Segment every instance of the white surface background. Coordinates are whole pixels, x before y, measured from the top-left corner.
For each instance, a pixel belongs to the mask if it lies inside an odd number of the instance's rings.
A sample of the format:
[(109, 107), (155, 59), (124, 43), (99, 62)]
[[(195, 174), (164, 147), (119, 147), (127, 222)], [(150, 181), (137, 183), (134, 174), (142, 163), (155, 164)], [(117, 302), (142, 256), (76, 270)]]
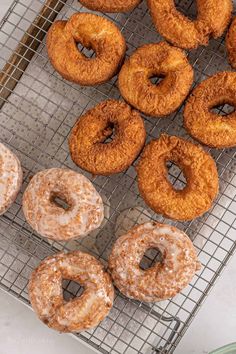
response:
[[(49, 329), (38, 321), (33, 312), (27, 307), (4, 292), (0, 290), (0, 354), (57, 354), (92, 354), (93, 352), (71, 336), (57, 333)], [(236, 341), (236, 254), (231, 260), (229, 265), (201, 309), (175, 352), (177, 354), (202, 354), (229, 343)], [(8, 7), (11, 3), (11, 0), (0, 0), (0, 18), (4, 15)]]

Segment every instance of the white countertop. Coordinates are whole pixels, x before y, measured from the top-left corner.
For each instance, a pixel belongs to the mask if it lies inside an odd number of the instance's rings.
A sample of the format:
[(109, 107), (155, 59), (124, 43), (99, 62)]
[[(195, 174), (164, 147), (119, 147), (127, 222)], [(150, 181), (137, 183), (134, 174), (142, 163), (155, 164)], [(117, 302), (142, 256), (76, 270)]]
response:
[[(87, 354), (94, 352), (86, 347), (73, 337), (65, 334), (59, 334), (49, 329), (38, 320), (33, 312), (26, 306), (4, 292), (0, 290), (0, 354), (33, 354), (66, 354)], [(207, 353), (216, 348), (232, 342), (236, 342), (236, 313), (235, 309), (236, 293), (236, 254), (231, 260), (221, 279), (218, 282), (191, 325), (177, 349), (175, 354), (200, 354)], [(0, 17), (3, 16), (12, 0), (1, 0), (0, 5)]]

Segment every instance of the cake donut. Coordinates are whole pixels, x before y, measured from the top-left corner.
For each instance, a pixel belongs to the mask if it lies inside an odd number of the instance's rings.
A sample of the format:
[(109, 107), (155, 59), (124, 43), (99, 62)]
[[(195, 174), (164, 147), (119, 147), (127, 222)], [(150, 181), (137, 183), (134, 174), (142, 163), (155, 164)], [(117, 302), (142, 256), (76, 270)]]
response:
[[(148, 222), (141, 225), (134, 227), (125, 234), (117, 239), (112, 249), (109, 259), (109, 269), (115, 286), (127, 297), (146, 302), (155, 302), (165, 300), (173, 297), (177, 294), (189, 284), (197, 271), (200, 267), (195, 249), (191, 241), (185, 233), (171, 226), (154, 222)], [(146, 251), (152, 248), (156, 248), (162, 253), (162, 261), (155, 263), (152, 267), (145, 270), (140, 268), (140, 263)]]
[[(72, 160), (80, 167), (96, 175), (109, 175), (123, 171), (129, 167), (141, 151), (145, 143), (146, 133), (143, 120), (138, 112), (134, 110), (124, 102), (112, 100), (108, 100), (102, 102), (85, 113), (77, 122), (73, 128), (69, 140), (69, 144)], [(105, 144), (105, 140), (113, 134), (113, 140)]]
[(228, 58), (231, 65), (235, 70), (236, 68), (236, 18), (235, 16), (231, 24), (226, 37), (226, 46), (228, 54)]
[[(188, 94), (192, 85), (194, 73), (192, 68), (185, 54), (181, 49), (172, 47), (166, 41), (154, 44), (148, 44), (138, 48), (124, 64), (121, 69), (118, 79), (119, 88), (122, 96), (127, 102), (137, 109), (146, 114), (155, 117), (159, 117), (168, 115), (174, 112), (182, 103)], [(163, 81), (158, 84), (152, 84), (150, 79), (156, 76), (163, 77)]]
[[(200, 146), (175, 136), (170, 136), (163, 134), (159, 139), (151, 141), (144, 149), (140, 159), (136, 168), (138, 176), (138, 186), (140, 193), (144, 200), (154, 211), (172, 219), (184, 221), (193, 219), (201, 215), (210, 209), (214, 199), (217, 196), (219, 185), (217, 169), (213, 158)], [(167, 179), (168, 172), (166, 164), (169, 161), (176, 163), (182, 170), (186, 179), (187, 183), (184, 189), (177, 191)]]
[(108, 12), (106, 13), (126, 12), (130, 11), (136, 7), (140, 2), (142, 0), (80, 0), (80, 3), (87, 7), (88, 8), (95, 11)]
[[(47, 34), (47, 49), (49, 58), (54, 68), (64, 79), (83, 85), (94, 85), (99, 84), (108, 80), (114, 76), (123, 60), (126, 49), (126, 45), (125, 40), (117, 26), (110, 21), (94, 14), (84, 13), (76, 13), (70, 17), (69, 21), (55, 21), (50, 28)], [(96, 58), (87, 58), (77, 47), (78, 42), (88, 49), (93, 49), (96, 54)]]
[[(113, 304), (114, 294), (114, 289), (109, 274), (105, 272), (101, 263), (89, 254), (78, 251), (74, 251), (66, 254), (62, 252), (48, 257), (40, 263), (31, 275), (29, 283), (29, 296), (31, 304), (39, 319), (49, 327), (61, 332), (80, 332), (97, 326), (108, 314)], [(79, 283), (84, 289), (82, 295), (66, 302), (63, 297), (62, 280), (64, 279), (71, 280)]]
[(235, 111), (225, 116), (212, 112), (211, 109), (224, 104), (230, 104), (236, 108), (236, 72), (220, 72), (200, 83), (193, 91), (185, 106), (184, 113), (184, 125), (189, 134), (202, 143), (217, 148), (231, 147), (236, 146), (236, 113)]
[(6, 146), (0, 143), (0, 215), (4, 213), (11, 205), (15, 200), (20, 189), (21, 188), (23, 175), (20, 162), (16, 155), (9, 150)]
[(216, 39), (222, 35), (230, 20), (233, 7), (231, 0), (196, 0), (197, 8), (197, 16), (196, 20), (191, 20), (177, 9), (174, 0), (148, 0), (148, 4), (154, 24), (158, 32), (169, 42), (179, 47), (187, 49), (192, 49), (202, 45), (207, 45), (211, 36)]
[[(104, 211), (102, 199), (89, 180), (84, 176), (69, 169), (51, 168), (53, 169), (44, 170), (38, 173), (32, 178), (23, 195), (23, 211), (26, 219), (33, 229), (38, 232), (41, 236), (54, 240), (66, 241), (75, 238), (83, 237), (101, 225), (104, 215)], [(65, 202), (65, 208), (60, 202)]]

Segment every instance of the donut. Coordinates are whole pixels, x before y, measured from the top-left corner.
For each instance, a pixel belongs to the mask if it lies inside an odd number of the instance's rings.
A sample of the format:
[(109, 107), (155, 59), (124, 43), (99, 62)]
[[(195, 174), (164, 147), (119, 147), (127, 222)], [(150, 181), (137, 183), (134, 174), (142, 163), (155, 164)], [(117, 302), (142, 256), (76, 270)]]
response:
[[(144, 123), (139, 113), (133, 110), (124, 102), (112, 100), (108, 100), (102, 102), (81, 116), (73, 128), (69, 140), (69, 146), (72, 159), (77, 165), (95, 175), (111, 175), (126, 170), (136, 158), (143, 147), (146, 135)], [(113, 134), (114, 128), (114, 136), (111, 142), (105, 144), (105, 140)]]
[[(216, 166), (212, 157), (199, 146), (176, 136), (170, 136), (163, 134), (159, 139), (151, 141), (144, 149), (137, 166), (136, 166), (138, 178), (138, 185), (140, 193), (144, 200), (155, 212), (163, 215), (169, 218), (182, 221), (191, 220), (199, 216), (209, 210), (218, 192), (218, 175)], [(175, 163), (182, 169), (187, 182), (186, 188), (177, 191), (167, 179), (168, 171), (166, 165), (168, 161)]]
[(15, 200), (20, 189), (22, 184), (23, 175), (20, 162), (16, 155), (9, 150), (6, 146), (0, 143), (0, 215), (6, 212), (6, 211), (11, 205)]
[[(50, 28), (47, 35), (47, 49), (49, 58), (56, 71), (65, 79), (82, 85), (94, 85), (102, 83), (112, 78), (116, 73), (123, 60), (126, 49), (126, 45), (125, 40), (117, 26), (110, 21), (94, 14), (84, 13), (76, 13), (70, 17), (69, 21), (55, 21)], [(96, 58), (88, 58), (81, 52), (77, 49), (77, 43), (81, 43), (84, 47), (93, 49), (96, 54)]]
[(220, 72), (200, 83), (193, 91), (185, 106), (184, 113), (184, 125), (189, 134), (202, 143), (213, 147), (220, 148), (236, 146), (236, 112), (231, 113), (226, 116), (222, 116), (219, 114), (211, 112), (211, 109), (217, 106), (225, 104), (230, 104), (236, 106), (236, 72)]
[[(83, 237), (101, 225), (104, 215), (104, 211), (102, 199), (91, 183), (87, 178), (80, 174), (68, 169), (52, 168), (39, 172), (33, 176), (23, 195), (23, 211), (26, 219), (33, 229), (38, 232), (41, 236), (54, 240), (65, 241), (76, 238)], [(60, 204), (59, 200), (65, 203), (65, 208), (62, 203)]]
[(132, 10), (139, 4), (141, 0), (91, 0), (80, 0), (80, 3), (91, 10), (105, 12), (110, 13), (123, 12), (127, 12)]
[(196, 20), (191, 20), (177, 9), (174, 0), (147, 0), (154, 25), (159, 33), (169, 42), (181, 48), (190, 49), (194, 49), (201, 45), (207, 45), (211, 36), (216, 39), (222, 35), (230, 20), (233, 7), (231, 0), (196, 0), (197, 8), (197, 16)]
[[(92, 256), (86, 253), (79, 251), (74, 251), (68, 254), (61, 252), (50, 256), (43, 260), (36, 269), (32, 272), (29, 283), (29, 296), (31, 304), (39, 319), (52, 329), (62, 332), (80, 332), (97, 326), (107, 315), (112, 307), (114, 296), (114, 289), (109, 274), (105, 272), (101, 263)], [(65, 302), (63, 297), (62, 282), (63, 279), (71, 280), (79, 283), (84, 289), (82, 295)]]
[[(173, 297), (177, 294), (189, 284), (196, 272), (200, 267), (194, 247), (191, 241), (185, 233), (171, 226), (154, 222), (148, 222), (132, 228), (124, 235), (118, 238), (113, 246), (109, 259), (109, 269), (115, 286), (127, 297), (146, 302), (155, 302), (165, 300)], [(162, 256), (161, 262), (156, 262), (151, 268), (144, 270), (140, 268), (140, 263), (146, 251), (152, 248), (156, 248), (161, 252)]]
[[(134, 107), (147, 115), (157, 117), (165, 116), (175, 111), (182, 103), (188, 94), (193, 82), (193, 70), (187, 59), (186, 55), (181, 49), (175, 48), (164, 42), (153, 44), (147, 44), (137, 49), (125, 63), (122, 67), (118, 79), (119, 89), (124, 99)], [(152, 84), (150, 79), (156, 76), (163, 77), (163, 81), (158, 84)]]
[(228, 58), (231, 65), (235, 70), (236, 68), (236, 18), (235, 16), (231, 24), (226, 37), (226, 46), (228, 54)]

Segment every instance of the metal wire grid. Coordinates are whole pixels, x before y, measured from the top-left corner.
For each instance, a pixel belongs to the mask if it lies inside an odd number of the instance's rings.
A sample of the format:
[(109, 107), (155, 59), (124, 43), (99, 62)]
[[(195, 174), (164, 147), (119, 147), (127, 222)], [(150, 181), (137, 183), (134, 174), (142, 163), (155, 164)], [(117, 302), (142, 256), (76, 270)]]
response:
[[(111, 177), (94, 177), (76, 167), (70, 159), (67, 143), (68, 135), (78, 116), (101, 100), (108, 98), (120, 98), (116, 83), (116, 78), (105, 84), (95, 87), (81, 87), (65, 81), (52, 68), (48, 60), (43, 40), (17, 85), (2, 107), (0, 123), (0, 139), (18, 155), (22, 163), (24, 172), (24, 182), (22, 190), (14, 204), (0, 220), (0, 266), (1, 286), (21, 300), (28, 302), (27, 287), (28, 278), (34, 267), (46, 256), (60, 249), (69, 250), (75, 247), (88, 250), (105, 262), (115, 238), (116, 220), (124, 214), (134, 225), (145, 217), (175, 225), (188, 233), (197, 248), (203, 268), (194, 278), (189, 286), (173, 299), (150, 306), (130, 300), (117, 293), (113, 309), (107, 318), (95, 329), (84, 332), (78, 336), (100, 351), (106, 353), (152, 353), (155, 347), (159, 353), (172, 353), (188, 326), (194, 315), (235, 248), (236, 232), (236, 212), (234, 198), (236, 194), (236, 170), (235, 149), (217, 150), (211, 149), (211, 153), (216, 159), (220, 177), (220, 193), (212, 209), (201, 218), (187, 223), (173, 222), (153, 213), (144, 203), (138, 192), (134, 165), (125, 172)], [(51, 243), (41, 238), (26, 224), (21, 208), (22, 194), (31, 176), (39, 170), (51, 167), (68, 167), (80, 172), (90, 178), (103, 197), (109, 211), (105, 226), (84, 240), (66, 244), (55, 242)], [(45, 1), (40, 0), (20, 0), (14, 2), (2, 23), (0, 37), (2, 45), (0, 53), (0, 65), (4, 65), (25, 31), (39, 12)], [(144, 1), (129, 14), (113, 14), (105, 15), (119, 26), (126, 39), (128, 47), (127, 56), (137, 47), (145, 43), (160, 41), (159, 37), (152, 24)], [(208, 47), (190, 52), (189, 59), (195, 70), (195, 85), (204, 78), (220, 70), (231, 70), (226, 60), (224, 40), (212, 40)], [(182, 106), (178, 112), (165, 119), (152, 119), (144, 116), (149, 140), (158, 137), (162, 131), (190, 139), (182, 126)], [(62, 11), (58, 14), (58, 18), (67, 18), (76, 11), (88, 11), (76, 1), (65, 1)], [(184, 186), (185, 180), (177, 166), (170, 164), (168, 176), (177, 189)], [(65, 282), (65, 297), (69, 298), (78, 295), (81, 290), (77, 283)], [(194, 14), (193, 2), (179, 1), (178, 4), (183, 11), (189, 14)], [(146, 266), (155, 260), (156, 253), (148, 252), (144, 261)], [(217, 110), (225, 115), (231, 108), (226, 105)], [(90, 56), (94, 53), (83, 48), (85, 55)], [(20, 70), (20, 62), (15, 66), (15, 70)], [(20, 60), (28, 60), (23, 55)]]

